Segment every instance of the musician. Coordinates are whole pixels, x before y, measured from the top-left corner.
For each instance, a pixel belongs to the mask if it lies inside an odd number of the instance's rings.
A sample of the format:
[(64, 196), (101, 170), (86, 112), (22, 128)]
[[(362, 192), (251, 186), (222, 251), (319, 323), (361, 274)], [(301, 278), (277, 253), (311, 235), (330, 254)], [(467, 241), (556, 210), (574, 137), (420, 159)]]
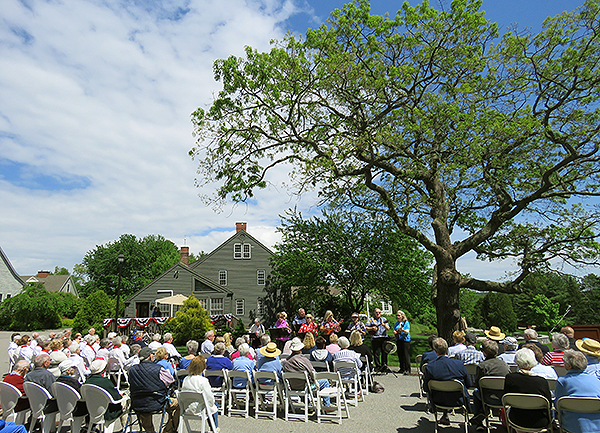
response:
[(265, 329), (261, 322), (259, 318), (255, 318), (254, 323), (251, 327), (249, 331), (252, 334), (256, 336), (256, 338), (260, 338), (262, 335), (266, 333)]
[(324, 319), (320, 326), (320, 331), (325, 337), (328, 341), (332, 334), (340, 331), (340, 327), (339, 322), (336, 321), (331, 310), (327, 310), (325, 314)]
[(306, 317), (306, 322), (301, 325), (299, 331), (299, 333), (305, 333), (310, 332), (314, 334), (317, 334), (317, 326), (313, 321), (313, 317), (311, 314), (307, 314)]
[(357, 330), (361, 335), (363, 338), (366, 334), (366, 327), (363, 323), (359, 321), (359, 314), (357, 313), (353, 313), (351, 317), (352, 322), (351, 322), (346, 331), (349, 333), (353, 333), (351, 332)]
[(375, 364), (375, 371), (388, 372), (389, 369), (387, 365), (387, 353), (383, 347), (388, 338), (387, 331), (391, 328), (386, 318), (382, 317), (380, 308), (376, 308), (374, 312), (374, 316), (370, 318), (366, 325), (366, 329), (372, 336), (372, 346)]
[(298, 329), (302, 324), (306, 323), (306, 314), (304, 309), (300, 308), (296, 317), (292, 320), (292, 325), (296, 325), (296, 329)]

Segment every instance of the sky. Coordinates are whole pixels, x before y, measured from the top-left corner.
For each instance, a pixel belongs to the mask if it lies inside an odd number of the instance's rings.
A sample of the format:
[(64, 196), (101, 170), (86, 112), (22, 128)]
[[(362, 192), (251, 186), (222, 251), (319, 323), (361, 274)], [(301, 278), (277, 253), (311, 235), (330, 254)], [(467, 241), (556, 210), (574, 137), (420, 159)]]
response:
[[(297, 199), (275, 182), (286, 177), (286, 172), (275, 173), (272, 186), (259, 192), (251, 205), (230, 205), (217, 212), (200, 201), (199, 191), (194, 185), (197, 164), (187, 154), (194, 144), (190, 114), (198, 107), (208, 107), (221, 84), (213, 80), (212, 66), (215, 59), (242, 54), (245, 46), (268, 51), (272, 39), (281, 39), (288, 30), (300, 35), (324, 22), (332, 9), (341, 8), (345, 1), (311, 0), (2, 0), (0, 23), (0, 245), (19, 275), (29, 275), (58, 266), (72, 269), (87, 252), (128, 232), (139, 237), (159, 233), (179, 246), (188, 245), (193, 253), (212, 250), (235, 232), (236, 221), (247, 221), (249, 233), (271, 248), (280, 239), (275, 229), (286, 209), (296, 206), (307, 216), (315, 211), (315, 196), (310, 194)], [(483, 7), (488, 17), (503, 29), (513, 24), (539, 31), (543, 18), (580, 6), (583, 0), (484, 0)], [(460, 260), (458, 269), (479, 278), (500, 279), (513, 268), (511, 262), (481, 264), (469, 256)], [(372, 13), (394, 15), (403, 2), (372, 0)]]

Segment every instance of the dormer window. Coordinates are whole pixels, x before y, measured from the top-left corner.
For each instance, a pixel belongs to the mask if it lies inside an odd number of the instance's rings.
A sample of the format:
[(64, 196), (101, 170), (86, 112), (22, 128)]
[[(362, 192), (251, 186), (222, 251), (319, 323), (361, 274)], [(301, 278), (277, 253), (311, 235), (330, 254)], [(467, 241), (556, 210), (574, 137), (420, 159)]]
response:
[(251, 259), (251, 245), (247, 243), (238, 243), (234, 244), (234, 259)]

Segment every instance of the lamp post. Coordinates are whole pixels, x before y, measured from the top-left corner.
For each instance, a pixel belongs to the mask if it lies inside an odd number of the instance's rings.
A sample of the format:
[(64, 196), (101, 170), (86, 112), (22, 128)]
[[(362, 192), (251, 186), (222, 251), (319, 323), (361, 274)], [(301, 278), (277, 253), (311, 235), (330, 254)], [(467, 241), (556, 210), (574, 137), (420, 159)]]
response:
[(122, 265), (126, 257), (122, 254), (118, 254), (118, 282), (116, 290), (116, 300), (115, 323), (115, 332), (119, 333), (118, 332), (118, 324), (119, 306), (121, 283), (121, 281)]

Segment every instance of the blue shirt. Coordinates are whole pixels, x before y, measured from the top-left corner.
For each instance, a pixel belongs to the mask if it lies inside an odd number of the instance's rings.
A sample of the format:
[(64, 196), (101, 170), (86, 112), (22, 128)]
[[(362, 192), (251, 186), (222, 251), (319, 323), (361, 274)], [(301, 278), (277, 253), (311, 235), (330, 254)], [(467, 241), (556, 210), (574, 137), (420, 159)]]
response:
[(410, 323), (406, 320), (402, 322), (397, 321), (394, 326), (394, 330), (398, 331), (400, 329), (404, 329), (402, 330), (407, 331), (407, 333), (401, 332), (397, 334), (397, 340), (400, 341), (404, 341), (409, 342), (411, 341), (410, 332)]
[[(258, 371), (275, 372), (280, 380), (282, 379), (282, 365), (280, 361), (279, 357), (275, 357), (275, 358), (263, 356), (261, 360), (260, 366), (258, 366)], [(271, 385), (273, 381), (271, 379), (267, 379), (260, 382), (266, 384)]]
[[(565, 376), (559, 377), (557, 381), (555, 393), (556, 400), (564, 396), (583, 397), (591, 397), (600, 398), (600, 381), (594, 375), (578, 370), (568, 370)], [(562, 421), (565, 429), (572, 433), (587, 433), (600, 431), (600, 413), (586, 413), (566, 412), (562, 412)]]
[(372, 326), (376, 326), (378, 327), (376, 333), (372, 336), (375, 338), (387, 337), (387, 331), (385, 327), (383, 325), (389, 322), (388, 321), (388, 320), (382, 316), (381, 316), (377, 319), (373, 317), (369, 318), (368, 322), (366, 326), (368, 327)]
[[(254, 361), (245, 356), (239, 356), (232, 361), (233, 366), (232, 370), (237, 371), (247, 371), (250, 373), (250, 377), (252, 377), (252, 372), (256, 367)], [(238, 378), (234, 377), (232, 380), (232, 383), (235, 388), (242, 388), (246, 386), (246, 380), (242, 378)]]

